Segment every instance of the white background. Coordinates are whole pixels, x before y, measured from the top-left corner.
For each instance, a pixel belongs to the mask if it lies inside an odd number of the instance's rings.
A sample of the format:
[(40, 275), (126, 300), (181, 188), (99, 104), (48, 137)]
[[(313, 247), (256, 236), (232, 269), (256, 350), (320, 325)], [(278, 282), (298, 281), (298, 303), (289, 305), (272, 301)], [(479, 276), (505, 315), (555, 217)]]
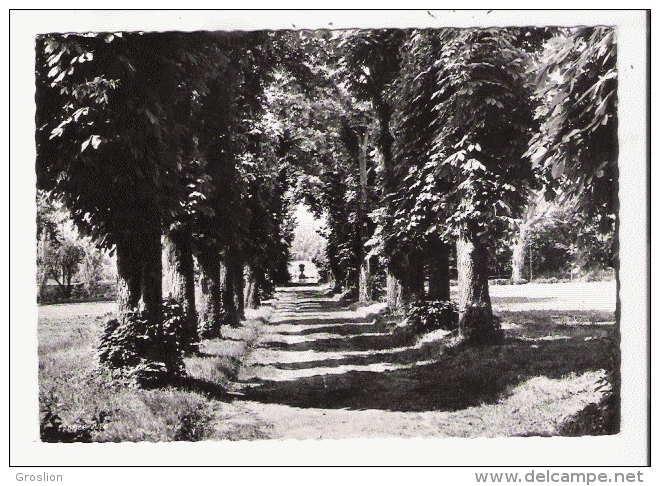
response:
[[(3, 332), (11, 326), (11, 343), (3, 341), (3, 358), (11, 345), (11, 422), (8, 417), (6, 396), (2, 401), (4, 423), (0, 423), (4, 439), (11, 428), (11, 466), (103, 465), (112, 466), (177, 465), (345, 465), (541, 466), (562, 465), (644, 466), (647, 462), (647, 279), (646, 243), (647, 239), (646, 78), (646, 13), (637, 11), (424, 11), (314, 11), (243, 11), (13, 11), (10, 15), (10, 98), (9, 117), (10, 147), (10, 225), (11, 255), (3, 253), (0, 274), (6, 275), (11, 257), (10, 290), (4, 277), (1, 290)], [(34, 37), (36, 33), (76, 31), (169, 30), (239, 30), (289, 28), (414, 27), (521, 25), (594, 25), (599, 24), (618, 26), (620, 134), (622, 353), (622, 433), (612, 437), (554, 438), (381, 440), (224, 442), (202, 443), (42, 444), (38, 439), (37, 413), (35, 267)], [(53, 467), (13, 468), (0, 474), (13, 482), (16, 472), (35, 474), (45, 471), (64, 474), (65, 484), (109, 484), (124, 479), (130, 484), (145, 481), (175, 483), (206, 479), (210, 484), (283, 481), (304, 484), (334, 484), (338, 481), (396, 484), (417, 482), (416, 474), (424, 474), (424, 483), (475, 484), (472, 468), (432, 470), (352, 469), (313, 470), (265, 469), (176, 469), (130, 468), (59, 470)], [(2, 248), (6, 252), (7, 226), (2, 224)], [(10, 292), (11, 317), (9, 321), (6, 297)], [(652, 471), (646, 469), (644, 480), (649, 483)]]

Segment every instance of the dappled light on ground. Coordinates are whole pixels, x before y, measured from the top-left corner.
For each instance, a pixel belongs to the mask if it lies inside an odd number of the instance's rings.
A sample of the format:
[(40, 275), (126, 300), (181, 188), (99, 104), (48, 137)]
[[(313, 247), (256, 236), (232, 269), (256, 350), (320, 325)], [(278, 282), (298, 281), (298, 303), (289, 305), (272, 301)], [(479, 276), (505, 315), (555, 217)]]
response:
[[(67, 421), (92, 420), (99, 409), (111, 411), (109, 424), (92, 440), (171, 440), (191, 417), (204, 428), (199, 438), (236, 440), (415, 437), (479, 437), (556, 435), (567, 419), (602, 398), (604, 369), (617, 351), (613, 313), (599, 298), (586, 301), (579, 310), (565, 304), (568, 289), (546, 285), (544, 296), (537, 293), (534, 300), (527, 299), (525, 286), (499, 286), (494, 292), (505, 334), (502, 345), (456, 347), (447, 331), (436, 331), (417, 338), (401, 330), (399, 318), (377, 317), (384, 304), (348, 307), (323, 287), (294, 286), (278, 291), (277, 298), (256, 311), (248, 310), (248, 319), (238, 328), (223, 327), (222, 338), (201, 341), (199, 351), (185, 360), (187, 376), (170, 391), (100, 391), (94, 369), (96, 337), (106, 318), (104, 305), (40, 307), (39, 330), (40, 382), (44, 398), (52, 389), (69, 408), (60, 412)], [(608, 285), (590, 284), (598, 292), (581, 295), (596, 295)], [(557, 308), (545, 309), (549, 301), (557, 304)], [(574, 284), (575, 294), (584, 286)], [(179, 412), (162, 410), (170, 406)]]
[[(262, 328), (262, 335), (241, 371), (235, 391), (241, 400), (306, 409), (401, 412), (455, 412), (481, 406), (503, 407), (519, 387), (542, 380), (552, 383), (564, 383), (556, 389), (570, 388), (569, 376), (591, 376), (602, 368), (612, 350), (610, 313), (602, 311), (541, 311), (539, 319), (532, 319), (524, 312), (504, 313), (503, 320), (507, 338), (501, 346), (452, 348), (442, 331), (431, 339), (417, 339), (393, 332), (385, 319), (374, 319), (374, 315), (337, 306), (334, 300), (312, 289), (296, 288), (281, 293), (277, 311), (270, 323)], [(595, 386), (586, 386), (585, 393), (593, 399)]]

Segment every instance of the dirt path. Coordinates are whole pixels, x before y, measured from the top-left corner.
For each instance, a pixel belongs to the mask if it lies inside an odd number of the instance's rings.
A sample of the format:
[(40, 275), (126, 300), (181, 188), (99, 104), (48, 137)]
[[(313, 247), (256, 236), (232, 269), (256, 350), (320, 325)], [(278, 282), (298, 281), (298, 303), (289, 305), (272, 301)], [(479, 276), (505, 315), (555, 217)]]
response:
[[(562, 419), (598, 399), (593, 384), (601, 375), (586, 365), (582, 370), (574, 363), (567, 363), (566, 368), (524, 372), (508, 382), (500, 377), (494, 365), (491, 373), (477, 370), (472, 374), (462, 370), (464, 358), (438, 360), (438, 347), (427, 346), (391, 334), (385, 325), (374, 321), (374, 314), (383, 304), (351, 311), (315, 287), (288, 288), (281, 293), (270, 323), (262, 327), (262, 333), (240, 372), (233, 391), (241, 420), (267, 431), (268, 438), (320, 439), (408, 437), (477, 436), (482, 437), (523, 434), (552, 434)], [(486, 358), (501, 364), (505, 349), (493, 349)], [(535, 352), (538, 344), (529, 343), (527, 351)], [(543, 420), (539, 420), (538, 407), (543, 409)], [(541, 346), (554, 346), (558, 344), (547, 342)], [(467, 363), (475, 357), (466, 356)]]

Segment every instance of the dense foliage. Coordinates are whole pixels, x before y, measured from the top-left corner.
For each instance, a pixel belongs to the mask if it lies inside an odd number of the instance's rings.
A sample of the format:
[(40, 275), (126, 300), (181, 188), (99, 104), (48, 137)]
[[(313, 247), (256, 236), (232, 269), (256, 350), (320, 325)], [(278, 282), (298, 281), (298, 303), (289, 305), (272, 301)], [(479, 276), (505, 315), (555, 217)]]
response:
[(99, 345), (99, 358), (101, 363), (106, 364), (111, 368), (122, 370), (123, 374), (137, 384), (145, 386), (152, 386), (174, 381), (184, 375), (183, 353), (189, 341), (185, 331), (183, 308), (175, 301), (164, 301), (164, 311), (162, 322), (156, 319), (147, 312), (132, 312), (120, 319), (111, 319), (106, 324)]
[(535, 96), (539, 102), (534, 116), (541, 121), (540, 129), (533, 137), (529, 151), (533, 163), (549, 169), (555, 178), (565, 177), (571, 183), (565, 186), (566, 193), (577, 195), (583, 207), (591, 213), (614, 214), (616, 197), (618, 145), (617, 131), (618, 79), (616, 64), (617, 55), (615, 30), (607, 27), (584, 28), (571, 29), (550, 39), (536, 66), (532, 71), (536, 88)]
[(458, 313), (455, 303), (448, 301), (428, 301), (424, 302), (420, 302), (413, 306), (407, 317), (413, 328), (415, 334), (422, 334), (441, 329), (448, 331), (452, 331), (458, 328)]

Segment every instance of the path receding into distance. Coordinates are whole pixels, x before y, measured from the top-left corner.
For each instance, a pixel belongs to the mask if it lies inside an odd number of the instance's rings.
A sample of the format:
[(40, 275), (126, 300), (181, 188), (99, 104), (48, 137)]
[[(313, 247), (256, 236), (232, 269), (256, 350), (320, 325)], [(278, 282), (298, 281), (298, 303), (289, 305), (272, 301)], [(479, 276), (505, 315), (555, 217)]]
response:
[[(391, 325), (375, 320), (376, 314), (385, 304), (377, 304), (352, 310), (342, 304), (322, 287), (291, 287), (278, 290), (269, 322), (255, 326), (258, 335), (223, 402), (215, 425), (221, 437), (229, 436), (250, 439), (303, 439), (421, 437), (493, 437), (507, 435), (551, 435), (564, 418), (598, 399), (595, 387), (601, 362), (588, 364), (582, 357), (589, 346), (601, 346), (604, 330), (612, 321), (580, 326), (576, 334), (572, 314), (596, 312), (613, 321), (615, 282), (595, 282), (547, 285), (493, 286), (491, 293), (495, 312), (531, 313), (544, 312), (563, 325), (565, 329), (544, 325), (528, 329), (532, 334), (524, 337), (518, 325), (502, 322), (509, 336), (506, 344), (461, 355), (446, 354), (439, 342), (415, 341), (391, 332)], [(64, 318), (86, 315), (99, 316), (114, 312), (115, 302), (39, 306), (39, 317)], [(537, 357), (560, 354), (566, 358), (546, 366)], [(515, 355), (524, 357), (525, 366), (517, 366)], [(539, 406), (543, 406), (544, 416), (539, 418)]]
[[(536, 425), (533, 410), (526, 410), (514, 389), (507, 392), (502, 400), (491, 400), (501, 391), (489, 389), (488, 377), (471, 377), (460, 384), (449, 380), (444, 372), (448, 361), (440, 362), (428, 348), (389, 332), (386, 324), (375, 321), (375, 313), (383, 304), (351, 310), (332, 297), (325, 295), (321, 287), (297, 287), (279, 291), (271, 321), (261, 327), (261, 334), (240, 371), (232, 392), (243, 419), (266, 425), (269, 438), (315, 439), (468, 436), (481, 437), (502, 435), (502, 430), (527, 432), (537, 427), (540, 434), (551, 433), (554, 426), (569, 413), (576, 412), (594, 399), (588, 383), (595, 377), (586, 375), (573, 377), (576, 392), (561, 398), (564, 403), (555, 420)], [(552, 387), (553, 379), (530, 377), (527, 386)], [(493, 429), (489, 421), (498, 416), (501, 428)]]

